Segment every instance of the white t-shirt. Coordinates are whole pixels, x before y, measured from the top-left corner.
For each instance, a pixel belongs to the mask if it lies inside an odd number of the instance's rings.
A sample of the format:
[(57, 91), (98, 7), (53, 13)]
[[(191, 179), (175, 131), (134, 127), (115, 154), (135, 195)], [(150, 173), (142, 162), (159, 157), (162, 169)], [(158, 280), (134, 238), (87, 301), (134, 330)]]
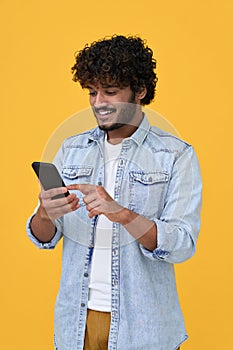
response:
[[(89, 289), (89, 295), (88, 308), (91, 309), (106, 312), (111, 312), (111, 255), (112, 233), (112, 222), (103, 215), (99, 215), (96, 227), (94, 250), (93, 253)], [(114, 191), (115, 179), (117, 170), (118, 160), (121, 150), (121, 143), (116, 145), (111, 144), (105, 139), (104, 146), (105, 174), (104, 173), (105, 181), (104, 187), (113, 199), (114, 197)]]

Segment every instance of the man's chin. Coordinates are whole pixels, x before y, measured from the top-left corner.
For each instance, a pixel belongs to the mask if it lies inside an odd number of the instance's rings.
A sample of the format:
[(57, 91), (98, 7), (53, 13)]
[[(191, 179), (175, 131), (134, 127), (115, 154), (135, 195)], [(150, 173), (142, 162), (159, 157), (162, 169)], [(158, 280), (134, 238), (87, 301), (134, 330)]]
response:
[(99, 123), (99, 128), (104, 131), (112, 131), (120, 128), (124, 126), (126, 124), (120, 123), (108, 123), (104, 124), (103, 122), (103, 124)]

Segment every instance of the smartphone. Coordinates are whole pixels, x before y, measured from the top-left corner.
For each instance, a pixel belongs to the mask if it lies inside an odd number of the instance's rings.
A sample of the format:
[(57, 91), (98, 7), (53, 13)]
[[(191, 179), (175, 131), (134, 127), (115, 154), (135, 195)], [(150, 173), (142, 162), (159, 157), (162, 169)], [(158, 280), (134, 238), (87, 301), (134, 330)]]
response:
[[(61, 177), (55, 165), (51, 163), (39, 162), (33, 162), (31, 165), (36, 174), (40, 181), (45, 191), (53, 188), (63, 187), (67, 187), (66, 186)], [(67, 197), (70, 194), (68, 190), (64, 194), (60, 194), (53, 197), (51, 198), (54, 199)]]

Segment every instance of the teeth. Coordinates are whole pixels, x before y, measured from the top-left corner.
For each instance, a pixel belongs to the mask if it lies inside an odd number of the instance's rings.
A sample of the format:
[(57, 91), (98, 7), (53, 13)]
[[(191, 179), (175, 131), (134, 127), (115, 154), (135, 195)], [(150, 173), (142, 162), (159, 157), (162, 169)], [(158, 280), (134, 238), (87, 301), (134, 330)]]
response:
[(99, 111), (99, 114), (103, 116), (109, 114), (113, 112), (111, 111)]

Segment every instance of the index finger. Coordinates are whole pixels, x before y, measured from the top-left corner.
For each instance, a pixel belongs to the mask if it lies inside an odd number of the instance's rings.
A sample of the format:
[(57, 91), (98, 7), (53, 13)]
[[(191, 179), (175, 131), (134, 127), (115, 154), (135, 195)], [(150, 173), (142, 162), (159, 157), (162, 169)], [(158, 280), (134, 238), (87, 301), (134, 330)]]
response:
[(71, 185), (68, 185), (67, 188), (69, 190), (78, 190), (82, 192), (83, 194), (87, 195), (87, 194), (96, 190), (96, 185), (88, 184), (75, 184)]

